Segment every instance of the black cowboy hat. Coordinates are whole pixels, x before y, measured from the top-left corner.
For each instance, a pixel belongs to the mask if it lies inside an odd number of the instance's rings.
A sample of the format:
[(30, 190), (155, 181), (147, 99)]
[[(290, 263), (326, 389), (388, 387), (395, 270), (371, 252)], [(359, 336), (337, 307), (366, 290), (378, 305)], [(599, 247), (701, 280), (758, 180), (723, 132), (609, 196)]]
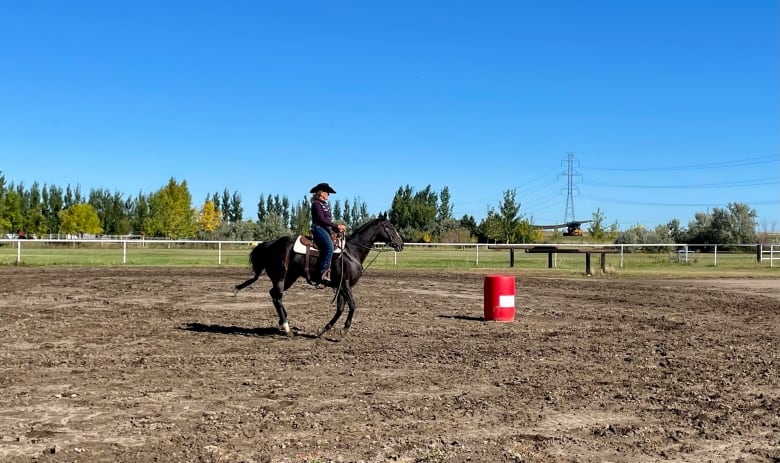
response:
[(327, 183), (323, 182), (316, 185), (310, 190), (310, 193), (315, 193), (319, 191), (323, 191), (327, 192), (331, 194), (335, 194), (337, 192)]

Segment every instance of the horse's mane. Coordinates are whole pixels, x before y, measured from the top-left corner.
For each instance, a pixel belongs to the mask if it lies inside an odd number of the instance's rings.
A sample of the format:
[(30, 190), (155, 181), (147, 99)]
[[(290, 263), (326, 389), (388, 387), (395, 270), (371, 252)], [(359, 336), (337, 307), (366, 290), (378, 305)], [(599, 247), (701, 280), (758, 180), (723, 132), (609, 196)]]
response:
[(353, 239), (361, 233), (366, 229), (385, 219), (378, 217), (368, 221), (361, 225), (356, 229), (349, 235), (348, 239)]

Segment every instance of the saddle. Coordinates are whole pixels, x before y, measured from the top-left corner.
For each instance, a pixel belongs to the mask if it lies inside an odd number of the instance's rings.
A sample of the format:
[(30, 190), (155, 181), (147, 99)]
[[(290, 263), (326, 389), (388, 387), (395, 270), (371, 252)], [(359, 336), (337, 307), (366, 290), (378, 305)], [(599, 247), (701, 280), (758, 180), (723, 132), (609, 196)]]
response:
[[(295, 241), (293, 247), (293, 253), (302, 254), (305, 256), (304, 263), (304, 268), (306, 279), (309, 283), (314, 284), (310, 276), (309, 256), (319, 257), (319, 250), (316, 243), (312, 237), (310, 236), (299, 235)], [(334, 258), (341, 254), (345, 244), (345, 237), (340, 237), (338, 233), (331, 233), (331, 239), (333, 243), (334, 250), (333, 255)]]

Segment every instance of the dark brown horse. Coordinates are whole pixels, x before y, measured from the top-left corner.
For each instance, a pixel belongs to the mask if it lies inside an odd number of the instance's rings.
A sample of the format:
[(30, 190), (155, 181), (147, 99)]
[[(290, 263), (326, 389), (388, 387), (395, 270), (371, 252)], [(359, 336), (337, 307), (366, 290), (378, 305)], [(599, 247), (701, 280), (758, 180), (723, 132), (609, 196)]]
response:
[[(331, 264), (331, 281), (327, 284), (336, 291), (336, 311), (332, 319), (317, 334), (322, 335), (333, 327), (343, 313), (345, 304), (350, 308), (344, 326), (345, 334), (350, 327), (356, 306), (352, 290), (362, 275), (364, 261), (376, 242), (385, 242), (396, 251), (402, 251), (404, 246), (402, 238), (384, 213), (361, 226), (347, 237), (342, 252), (334, 254)], [(272, 286), (269, 292), (279, 318), (279, 326), (287, 335), (291, 335), (286, 311), (282, 302), (283, 293), (295, 283), (298, 279), (307, 275), (307, 270), (316, 268), (315, 261), (316, 257), (296, 252), (293, 248), (297, 237), (293, 236), (285, 236), (272, 241), (261, 243), (250, 252), (250, 259), (255, 276), (234, 287), (236, 292), (252, 284), (265, 272), (271, 280)]]

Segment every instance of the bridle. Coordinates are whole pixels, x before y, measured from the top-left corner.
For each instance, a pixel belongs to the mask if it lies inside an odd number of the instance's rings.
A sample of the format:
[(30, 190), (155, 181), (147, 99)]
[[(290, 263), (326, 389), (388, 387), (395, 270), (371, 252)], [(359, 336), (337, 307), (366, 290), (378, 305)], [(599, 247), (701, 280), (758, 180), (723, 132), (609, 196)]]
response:
[[(373, 244), (369, 245), (366, 245), (356, 241), (349, 243), (361, 249), (369, 251), (376, 251), (377, 253), (371, 261), (366, 265), (364, 265), (348, 253), (345, 249), (342, 254), (346, 255), (352, 260), (361, 265), (361, 276), (363, 271), (371, 266), (381, 253), (396, 250), (392, 247), (375, 248)], [(389, 240), (392, 242), (392, 235), (386, 223), (382, 223), (382, 228)]]

